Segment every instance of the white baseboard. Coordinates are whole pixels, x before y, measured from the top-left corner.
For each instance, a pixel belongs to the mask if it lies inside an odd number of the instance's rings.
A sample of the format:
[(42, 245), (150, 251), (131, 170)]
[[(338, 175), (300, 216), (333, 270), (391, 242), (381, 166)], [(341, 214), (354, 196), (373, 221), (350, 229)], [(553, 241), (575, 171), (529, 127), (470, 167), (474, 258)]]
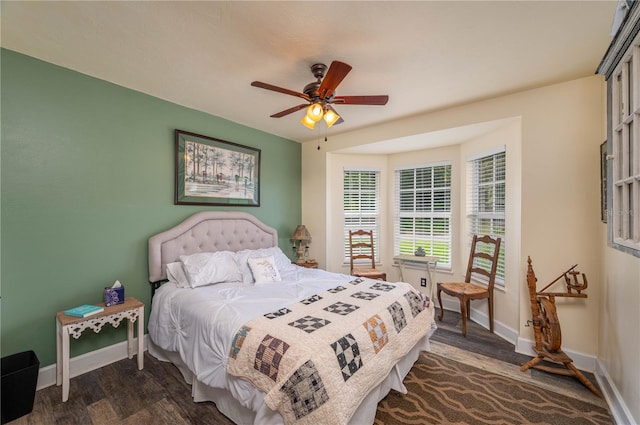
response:
[[(580, 370), (593, 373), (596, 369), (596, 365), (597, 357), (568, 349), (562, 349), (573, 361), (573, 364)], [(532, 349), (535, 345), (535, 341), (525, 338), (519, 337), (516, 344), (516, 352), (534, 357), (538, 354)]]
[[(494, 320), (494, 333), (498, 335), (507, 341), (515, 345), (515, 352), (533, 357), (537, 356), (535, 352), (532, 348), (535, 344), (534, 341), (520, 337), (517, 330), (511, 328), (498, 321)], [(596, 371), (596, 357), (575, 351), (568, 350), (564, 350), (567, 355), (572, 358), (576, 367), (581, 370), (591, 372)], [(471, 317), (473, 321), (489, 330), (489, 324), (488, 315), (483, 312), (471, 308)], [(459, 312), (460, 310), (458, 300), (443, 299), (443, 309)]]
[(612, 416), (616, 424), (637, 424), (630, 411), (626, 405), (613, 381), (602, 363), (598, 360), (596, 363), (595, 377), (598, 382), (600, 389), (606, 401)]
[[(70, 378), (81, 375), (88, 372), (105, 366), (128, 357), (127, 352), (127, 340), (119, 343), (77, 356), (70, 359), (70, 367), (69, 365)], [(37, 385), (37, 390), (45, 388), (56, 384), (56, 363), (39, 369)], [(144, 335), (144, 350), (147, 350), (147, 345), (148, 335)], [(133, 347), (137, 349), (137, 338), (134, 338)]]

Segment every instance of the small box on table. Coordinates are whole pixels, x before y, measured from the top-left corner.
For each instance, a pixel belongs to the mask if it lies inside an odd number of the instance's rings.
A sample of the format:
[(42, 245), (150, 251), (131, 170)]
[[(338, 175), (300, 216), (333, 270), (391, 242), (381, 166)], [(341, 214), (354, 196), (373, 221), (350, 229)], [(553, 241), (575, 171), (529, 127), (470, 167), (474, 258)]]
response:
[(125, 297), (124, 286), (117, 287), (106, 287), (104, 291), (104, 302), (107, 307), (114, 305), (121, 304), (125, 302)]

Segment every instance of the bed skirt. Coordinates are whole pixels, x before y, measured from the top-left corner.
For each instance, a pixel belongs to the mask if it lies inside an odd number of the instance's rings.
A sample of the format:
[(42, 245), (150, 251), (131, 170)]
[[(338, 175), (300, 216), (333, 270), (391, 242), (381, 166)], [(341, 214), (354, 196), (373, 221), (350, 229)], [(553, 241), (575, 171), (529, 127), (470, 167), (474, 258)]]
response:
[[(283, 418), (279, 413), (270, 409), (263, 401), (265, 394), (257, 389), (253, 393), (254, 400), (245, 400), (244, 405), (234, 398), (229, 390), (211, 387), (197, 380), (181, 359), (179, 353), (166, 351), (158, 347), (149, 339), (148, 344), (149, 353), (159, 360), (173, 363), (179, 369), (185, 380), (192, 388), (192, 397), (195, 402), (211, 401), (215, 403), (218, 410), (238, 425), (283, 425)], [(407, 393), (406, 388), (403, 384), (403, 380), (419, 357), (421, 351), (430, 351), (429, 339), (433, 330), (418, 342), (404, 358), (400, 360), (385, 379), (367, 395), (350, 420), (350, 425), (373, 424), (375, 417), (378, 403), (393, 389), (402, 393)], [(251, 384), (238, 378), (229, 375), (229, 379), (242, 386), (250, 386)], [(257, 407), (253, 409), (245, 406), (247, 405)]]

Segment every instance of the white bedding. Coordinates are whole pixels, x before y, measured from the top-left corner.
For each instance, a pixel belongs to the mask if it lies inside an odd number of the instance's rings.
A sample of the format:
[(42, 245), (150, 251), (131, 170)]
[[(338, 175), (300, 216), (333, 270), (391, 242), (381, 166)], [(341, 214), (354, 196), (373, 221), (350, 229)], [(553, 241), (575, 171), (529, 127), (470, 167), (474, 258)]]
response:
[(156, 291), (148, 324), (149, 336), (155, 345), (167, 351), (177, 352), (190, 370), (195, 373), (197, 380), (211, 387), (227, 389), (245, 399), (243, 380), (230, 380), (237, 385), (230, 385), (229, 377), (226, 372), (227, 360), (233, 336), (242, 325), (255, 317), (276, 310), (320, 292), (351, 280), (351, 276), (325, 272), (321, 270), (296, 267), (282, 274), (282, 281), (257, 285), (238, 283), (222, 283), (194, 289), (186, 288), (178, 288), (174, 283), (167, 283)]
[[(218, 388), (228, 391), (244, 407), (254, 412), (264, 411), (264, 393), (257, 390), (246, 381), (227, 374), (227, 361), (234, 335), (242, 325), (256, 317), (279, 309), (318, 293), (348, 282), (354, 278), (350, 276), (294, 266), (281, 273), (282, 281), (255, 285), (239, 282), (218, 284), (196, 288), (178, 288), (174, 283), (167, 283), (157, 290), (154, 297), (148, 327), (150, 337), (154, 345), (166, 351), (177, 354), (198, 382), (214, 389)], [(401, 380), (414, 362), (420, 349), (428, 347), (428, 337), (418, 343), (409, 365), (404, 364), (400, 383), (388, 384), (392, 387), (399, 385), (402, 390)], [(373, 397), (373, 403), (377, 403), (378, 397)]]

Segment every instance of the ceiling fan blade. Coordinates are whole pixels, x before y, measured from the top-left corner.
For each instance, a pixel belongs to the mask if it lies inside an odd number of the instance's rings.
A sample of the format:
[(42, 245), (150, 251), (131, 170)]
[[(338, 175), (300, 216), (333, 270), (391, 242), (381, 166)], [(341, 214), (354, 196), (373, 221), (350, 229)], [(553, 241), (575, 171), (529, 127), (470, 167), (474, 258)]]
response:
[(307, 94), (306, 94), (283, 88), (266, 83), (258, 81), (254, 81), (250, 84), (252, 86), (269, 90), (302, 98), (303, 99), (309, 101), (311, 100)]
[(287, 115), (309, 106), (308, 104), (302, 104), (298, 105), (288, 109), (272, 115), (269, 117), (275, 118), (279, 118)]
[(372, 96), (335, 96), (331, 103), (340, 104), (363, 105), (386, 105), (389, 97), (386, 95), (376, 95)]
[(318, 90), (319, 96), (321, 100), (330, 97), (334, 92), (336, 88), (351, 70), (351, 66), (345, 63), (338, 61), (333, 61), (324, 77)]

